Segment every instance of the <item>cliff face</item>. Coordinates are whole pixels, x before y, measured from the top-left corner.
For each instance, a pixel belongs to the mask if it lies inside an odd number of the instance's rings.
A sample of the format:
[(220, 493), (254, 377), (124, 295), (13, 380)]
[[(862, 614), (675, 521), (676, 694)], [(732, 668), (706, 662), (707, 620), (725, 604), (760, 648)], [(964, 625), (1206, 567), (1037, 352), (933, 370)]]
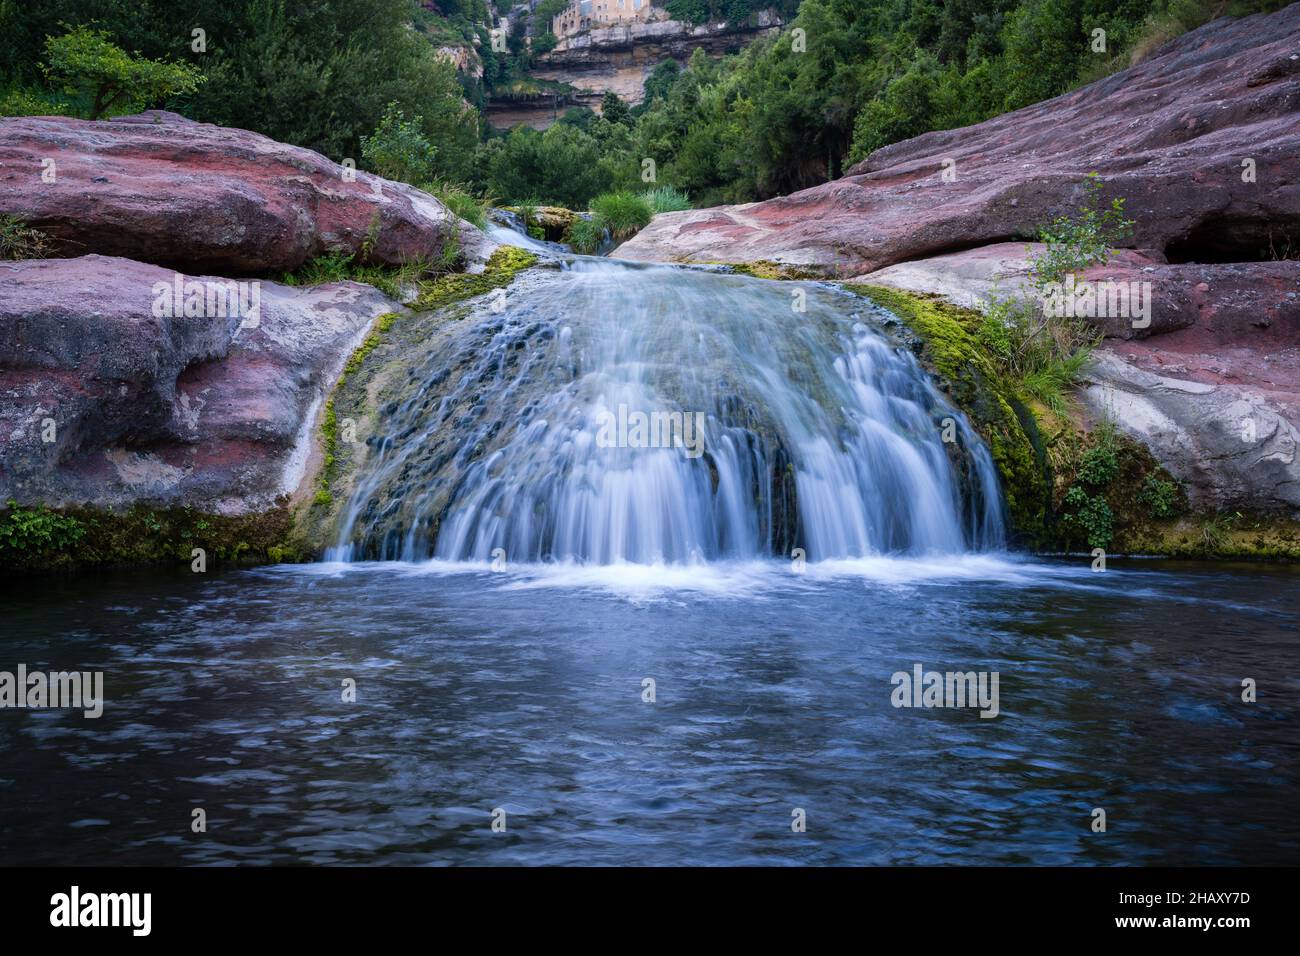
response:
[(529, 74), (538, 79), (565, 83), (578, 91), (566, 106), (557, 108), (549, 96), (532, 101), (489, 102), (486, 112), (488, 120), (499, 129), (523, 123), (544, 130), (569, 106), (580, 105), (599, 111), (600, 101), (606, 92), (614, 92), (628, 105), (638, 105), (644, 98), (644, 81), (655, 67), (671, 58), (685, 64), (695, 49), (703, 49), (713, 57), (737, 51), (758, 38), (779, 31), (782, 21), (771, 11), (757, 15), (754, 25), (713, 23), (696, 26), (685, 21), (665, 20), (629, 23), (593, 29), (562, 40), (554, 50), (538, 56)]
[(1105, 199), (1122, 196), (1135, 227), (1130, 254), (1087, 273), (1089, 279), (1150, 284), (1150, 324), (1094, 319), (1106, 335), (1081, 400), (1094, 416), (1105, 414), (1145, 445), (1186, 487), (1193, 503), (1207, 507), (1300, 511), (1300, 246), (1300, 3), (1273, 14), (1216, 20), (1170, 43), (1144, 62), (1073, 92), (971, 127), (931, 133), (879, 149), (837, 181), (764, 202), (661, 215), (616, 253), (628, 259), (685, 262), (772, 262), (793, 272), (851, 279), (941, 295), (968, 306), (996, 283), (1004, 291), (1023, 280), (1028, 255), (1019, 239), (1080, 205), (1089, 172), (1101, 174)]

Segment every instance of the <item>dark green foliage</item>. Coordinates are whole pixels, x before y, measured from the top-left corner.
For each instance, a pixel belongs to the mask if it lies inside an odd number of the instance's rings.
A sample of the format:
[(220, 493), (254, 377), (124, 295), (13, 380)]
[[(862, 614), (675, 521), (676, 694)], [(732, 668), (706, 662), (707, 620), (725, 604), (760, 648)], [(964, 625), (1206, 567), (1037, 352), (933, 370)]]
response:
[(1119, 469), (1115, 427), (1112, 421), (1104, 420), (1093, 433), (1094, 443), (1082, 456), (1076, 475), (1079, 481), (1096, 488), (1102, 488), (1108, 485), (1118, 474)]
[(1070, 509), (1064, 516), (1065, 522), (1082, 533), (1091, 548), (1107, 548), (1112, 541), (1114, 516), (1103, 495), (1090, 496), (1080, 487), (1076, 485), (1070, 489), (1065, 498), (1065, 505)]
[(65, 549), (71, 546), (84, 536), (85, 530), (77, 519), (58, 514), (45, 507), (29, 509), (19, 507), (11, 498), (7, 503), (8, 509), (0, 520), (0, 550), (28, 557)]
[(172, 97), (193, 92), (206, 80), (198, 69), (187, 64), (153, 60), (129, 54), (111, 42), (106, 32), (80, 25), (59, 36), (48, 37), (45, 42), (44, 72), (52, 85), (67, 95), (87, 102), (88, 119), (94, 120), (114, 111), (134, 111), (163, 102)]
[(602, 99), (601, 117), (609, 123), (622, 123), (626, 124), (630, 117), (629, 109), (613, 91), (607, 91)]
[(506, 138), (489, 141), (479, 153), (485, 180), (491, 194), (508, 204), (536, 198), (540, 203), (580, 209), (611, 185), (611, 175), (602, 161), (601, 144), (594, 136), (571, 124), (556, 123), (543, 132), (527, 127), (517, 127)]
[[(361, 137), (373, 134), (390, 102), (410, 116), (420, 115), (423, 135), (437, 147), (436, 175), (459, 181), (468, 180), (479, 133), (478, 112), (466, 108), (454, 65), (438, 56), (432, 38), (418, 30), (430, 18), (411, 0), (120, 0), (42, 0), (38, 3), (0, 1), (0, 101), (5, 90), (43, 84), (46, 38), (67, 34), (66, 26), (93, 26), (120, 48), (151, 61), (180, 62), (200, 71), (207, 81), (192, 91), (146, 98), (149, 106), (164, 105), (197, 120), (259, 131), (278, 140), (315, 149), (336, 160), (361, 157)], [(482, 0), (444, 0), (438, 24), (466, 42), (473, 33), (472, 22), (487, 20)], [(193, 50), (193, 30), (203, 29), (206, 50)], [(83, 114), (91, 111), (90, 95), (82, 95), (76, 105)]]
[(1174, 482), (1160, 479), (1153, 475), (1147, 478), (1138, 496), (1138, 502), (1146, 507), (1150, 516), (1156, 519), (1166, 519), (1176, 516), (1180, 510), (1180, 490)]
[[(700, 206), (754, 200), (787, 193), (834, 178), (875, 149), (928, 131), (967, 125), (1050, 96), (1127, 65), (1129, 52), (1198, 25), (1218, 13), (1236, 14), (1278, 7), (1278, 0), (1244, 0), (1226, 5), (1218, 0), (803, 0), (778, 37), (758, 40), (739, 53), (717, 61), (697, 49), (684, 69), (672, 61), (659, 65), (646, 80), (646, 100), (616, 125), (628, 125), (628, 143), (602, 144), (602, 155), (611, 171), (652, 158), (657, 170), (653, 184), (685, 189)], [(668, 11), (686, 20), (743, 19), (759, 5), (725, 0), (669, 0)], [(1094, 28), (1106, 30), (1106, 51), (1092, 50)], [(605, 188), (633, 188), (635, 184), (618, 179)], [(777, 5), (787, 15), (797, 5)]]

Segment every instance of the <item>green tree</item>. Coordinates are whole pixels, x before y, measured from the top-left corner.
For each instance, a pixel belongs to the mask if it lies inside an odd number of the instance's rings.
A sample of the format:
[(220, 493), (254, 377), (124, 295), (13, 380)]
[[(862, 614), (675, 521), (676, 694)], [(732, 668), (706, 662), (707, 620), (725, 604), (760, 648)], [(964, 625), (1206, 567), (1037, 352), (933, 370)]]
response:
[(602, 98), (601, 111), (601, 116), (610, 123), (626, 123), (631, 115), (628, 107), (614, 91), (607, 91)]
[(171, 97), (192, 92), (207, 79), (197, 69), (186, 64), (152, 60), (129, 54), (111, 42), (106, 31), (76, 25), (63, 36), (47, 38), (45, 43), (46, 61), (43, 68), (50, 81), (71, 96), (83, 96), (89, 101), (88, 118), (94, 121), (111, 110), (122, 109), (132, 112), (149, 105), (160, 103)]
[(436, 148), (423, 133), (423, 118), (419, 115), (408, 121), (395, 101), (388, 106), (374, 134), (362, 138), (362, 155), (375, 171), (386, 178), (414, 184), (425, 183), (433, 177)]

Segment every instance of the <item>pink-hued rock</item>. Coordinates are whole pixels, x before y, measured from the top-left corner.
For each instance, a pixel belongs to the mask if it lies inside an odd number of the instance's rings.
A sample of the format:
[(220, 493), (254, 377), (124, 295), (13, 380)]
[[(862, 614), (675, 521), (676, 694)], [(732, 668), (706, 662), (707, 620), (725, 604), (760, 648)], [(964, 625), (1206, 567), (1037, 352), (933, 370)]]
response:
[[(12, 497), (22, 504), (125, 506), (135, 503), (185, 505), (226, 514), (260, 512), (301, 489), (312, 450), (312, 430), (325, 395), (377, 317), (400, 308), (369, 285), (345, 282), (300, 289), (260, 280), (256, 293), (247, 285), (244, 303), (259, 309), (227, 309), (227, 316), (168, 317), (154, 314), (161, 288), (175, 288), (176, 272), (125, 259), (92, 255), (73, 259), (0, 262), (0, 502)], [(181, 276), (213, 285), (231, 280)]]
[[(1194, 326), (1202, 333), (1212, 330), (1219, 347), (1271, 348), (1300, 341), (1300, 262), (1294, 260), (1250, 263), (1168, 264), (1157, 250), (1121, 250), (1106, 264), (1088, 268), (1079, 275), (1078, 286), (1085, 280), (1101, 290), (1106, 283), (1149, 286), (1135, 302), (1150, 302), (1149, 315), (1092, 315), (1088, 320), (1111, 338), (1142, 339)], [(982, 308), (991, 297), (1034, 296), (1028, 277), (1030, 257), (1041, 255), (1046, 247), (1036, 243), (1002, 243), (945, 255), (900, 263), (854, 278), (851, 282), (883, 285), (913, 292), (938, 294), (963, 307)]]
[[(1080, 399), (1094, 420), (1104, 415), (1145, 445), (1182, 484), (1197, 507), (1300, 510), (1300, 261), (1205, 264), (1167, 264), (1158, 253), (1125, 250), (1108, 264), (1087, 269), (1082, 277), (1090, 282), (1149, 282), (1150, 326), (1135, 329), (1133, 316), (1089, 319), (1107, 335), (1084, 376)], [(887, 267), (854, 280), (940, 296), (962, 306), (977, 307), (992, 295), (1027, 295), (1028, 256), (1041, 252), (1040, 246), (1006, 243)]]
[(266, 275), (295, 268), (312, 257), (330, 252), (366, 253), (370, 262), (393, 264), (438, 256), (449, 238), (459, 244), (471, 264), (483, 262), (495, 246), (483, 233), (457, 217), (428, 193), (357, 170), (348, 182), (344, 167), (311, 150), (285, 145), (253, 132), (193, 122), (171, 113), (158, 111), (96, 123), (64, 117), (0, 118), (0, 214), (11, 214), (54, 237), (61, 255), (99, 254), (121, 256), (176, 268), (227, 275)]
[[(638, 260), (741, 263), (768, 260), (843, 277), (870, 272), (896, 263), (1032, 235), (1039, 226), (1079, 206), (1088, 172), (1097, 171), (1105, 181), (1105, 197), (1125, 196), (1128, 217), (1137, 222), (1133, 246), (1161, 251), (1172, 261), (1239, 261), (1267, 259), (1270, 241), (1300, 240), (1300, 3), (1273, 14), (1216, 20), (1169, 43), (1144, 62), (1068, 94), (966, 128), (931, 133), (879, 149), (837, 181), (764, 202), (660, 215), (616, 252), (619, 257)], [(1242, 179), (1253, 163), (1253, 183)]]

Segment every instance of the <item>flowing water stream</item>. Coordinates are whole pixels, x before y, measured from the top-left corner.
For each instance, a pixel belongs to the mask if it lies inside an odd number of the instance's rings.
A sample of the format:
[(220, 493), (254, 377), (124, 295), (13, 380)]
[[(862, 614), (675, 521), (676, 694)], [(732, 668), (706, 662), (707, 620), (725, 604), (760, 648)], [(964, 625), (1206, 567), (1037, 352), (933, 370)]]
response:
[[(347, 505), (328, 562), (203, 574), (146, 571), (1, 586), (7, 668), (103, 671), (107, 701), (97, 721), (66, 711), (0, 711), (0, 862), (69, 863), (739, 864), (762, 863), (1294, 863), (1300, 860), (1298, 706), (1300, 594), (1295, 568), (1131, 562), (1094, 574), (1087, 559), (1044, 561), (1005, 552), (1003, 509), (987, 449), (917, 365), (889, 315), (833, 287), (579, 258), (520, 278), (505, 297), (454, 317), (409, 358)], [(999, 713), (894, 707), (894, 676), (917, 667), (1000, 674)], [(637, 413), (661, 425), (658, 436), (634, 428)], [(1241, 701), (1244, 678), (1258, 681), (1258, 701)], [(1095, 808), (1107, 810), (1108, 832), (1092, 832)], [(197, 807), (207, 812), (206, 834), (190, 827)]]
[(995, 470), (985, 445), (927, 378), (912, 355), (885, 334), (891, 316), (851, 294), (817, 284), (792, 286), (701, 270), (631, 264), (581, 257), (458, 324), (412, 371), (412, 385), (383, 420), (384, 432), (349, 504), (335, 557), (470, 560), (672, 563), (804, 553), (810, 560), (889, 554), (957, 553), (1001, 547), (1004, 521)]

